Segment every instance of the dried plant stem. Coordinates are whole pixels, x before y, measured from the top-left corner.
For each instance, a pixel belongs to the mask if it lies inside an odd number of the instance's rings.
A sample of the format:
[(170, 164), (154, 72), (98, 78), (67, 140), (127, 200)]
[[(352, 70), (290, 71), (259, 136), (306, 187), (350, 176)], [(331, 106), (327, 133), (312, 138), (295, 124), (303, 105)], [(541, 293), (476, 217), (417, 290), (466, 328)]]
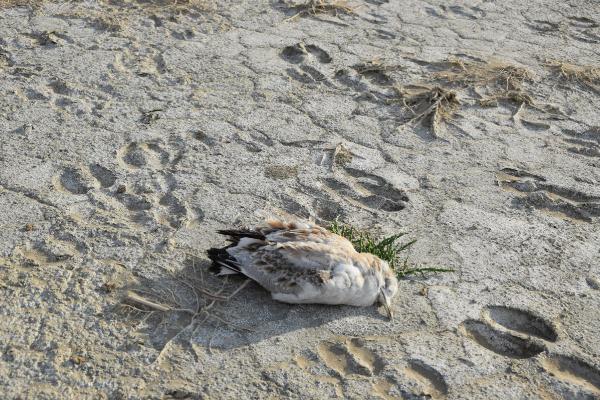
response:
[(524, 81), (529, 81), (533, 80), (533, 74), (526, 68), (494, 60), (487, 62), (467, 62), (454, 58), (452, 58), (441, 64), (445, 68), (432, 76), (437, 80), (449, 85), (457, 85), (464, 88), (485, 87), (489, 88), (494, 91), (518, 91), (522, 90), (522, 85)]
[[(226, 288), (226, 282), (218, 291), (212, 292), (201, 287), (202, 281), (195, 285), (182, 279), (177, 279), (177, 283), (184, 283), (187, 288), (192, 290), (194, 294), (194, 307), (190, 308), (182, 307), (179, 297), (171, 290), (167, 288), (163, 288), (162, 292), (173, 300), (174, 306), (151, 300), (133, 291), (126, 292), (125, 300), (131, 303), (151, 310), (141, 309), (133, 305), (123, 304), (125, 306), (137, 311), (149, 313), (145, 318), (147, 318), (155, 312), (183, 312), (192, 316), (190, 322), (167, 341), (160, 351), (153, 363), (159, 362), (175, 340), (194, 326), (198, 324), (199, 317), (205, 317), (199, 322), (201, 323), (212, 317), (220, 322), (236, 329), (245, 330), (249, 329), (237, 326), (211, 311), (212, 308), (219, 302), (226, 302), (232, 299), (251, 282), (248, 278), (232, 292), (226, 296), (221, 295)], [(206, 305), (202, 305), (200, 293), (211, 300)], [(161, 294), (143, 291), (143, 293), (154, 297)], [(191, 279), (193, 283), (195, 279)]]
[(353, 14), (357, 7), (353, 7), (349, 6), (347, 0), (309, 0), (305, 3), (292, 6), (289, 8), (299, 11), (291, 17), (286, 19), (286, 21), (291, 21), (303, 16), (309, 15), (314, 16), (320, 14), (334, 14), (336, 17), (338, 13)]
[(401, 102), (413, 115), (408, 122), (420, 122), (428, 119), (432, 134), (436, 137), (440, 137), (441, 127), (444, 121), (450, 119), (460, 104), (455, 92), (437, 86), (433, 87), (429, 86), (414, 86), (409, 88), (396, 86), (395, 88), (398, 98), (393, 100), (393, 102)]
[(129, 291), (126, 296), (126, 299), (133, 302), (158, 311), (165, 312), (173, 310), (171, 307), (151, 301), (131, 291)]
[(569, 81), (575, 81), (600, 93), (600, 67), (594, 66), (589, 66), (577, 65), (559, 61), (547, 61), (546, 65), (558, 73), (559, 76)]
[(249, 284), (250, 280), (247, 279), (235, 290), (228, 296), (221, 296), (211, 293), (209, 297), (215, 299), (207, 307), (201, 308), (199, 306), (199, 299), (195, 300), (198, 307), (196, 310), (185, 308), (180, 308), (168, 306), (148, 299), (132, 291), (128, 291), (125, 297), (125, 299), (156, 311), (166, 312), (175, 311), (185, 312), (194, 315), (198, 314), (209, 309), (218, 301), (229, 301)]

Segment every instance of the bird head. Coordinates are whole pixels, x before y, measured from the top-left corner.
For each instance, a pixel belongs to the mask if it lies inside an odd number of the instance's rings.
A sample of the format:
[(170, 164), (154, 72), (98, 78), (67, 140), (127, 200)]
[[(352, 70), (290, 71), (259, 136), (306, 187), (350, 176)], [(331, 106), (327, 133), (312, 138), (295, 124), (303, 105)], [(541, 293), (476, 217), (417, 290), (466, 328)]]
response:
[(398, 289), (398, 282), (395, 274), (386, 262), (382, 270), (383, 274), (383, 284), (380, 288), (379, 299), (379, 303), (384, 306), (390, 320), (393, 319), (393, 312), (391, 306), (391, 301), (393, 297), (396, 293)]

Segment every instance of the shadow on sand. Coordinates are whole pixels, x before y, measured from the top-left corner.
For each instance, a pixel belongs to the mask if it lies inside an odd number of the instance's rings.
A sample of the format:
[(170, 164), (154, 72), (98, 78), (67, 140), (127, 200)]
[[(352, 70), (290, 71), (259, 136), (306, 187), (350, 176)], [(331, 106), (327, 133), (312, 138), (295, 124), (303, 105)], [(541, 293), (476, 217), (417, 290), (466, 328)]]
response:
[(162, 351), (169, 342), (180, 342), (188, 346), (192, 344), (205, 347), (225, 350), (245, 346), (294, 331), (323, 325), (335, 320), (360, 316), (387, 321), (382, 311), (375, 307), (329, 306), (323, 305), (292, 305), (274, 301), (268, 292), (257, 284), (240, 276), (216, 277), (209, 271), (210, 261), (189, 257), (185, 260), (185, 267), (178, 273), (154, 280), (145, 279), (134, 286), (128, 287), (123, 297), (123, 303), (118, 306), (123, 317), (137, 320), (137, 331), (144, 339), (144, 343)]

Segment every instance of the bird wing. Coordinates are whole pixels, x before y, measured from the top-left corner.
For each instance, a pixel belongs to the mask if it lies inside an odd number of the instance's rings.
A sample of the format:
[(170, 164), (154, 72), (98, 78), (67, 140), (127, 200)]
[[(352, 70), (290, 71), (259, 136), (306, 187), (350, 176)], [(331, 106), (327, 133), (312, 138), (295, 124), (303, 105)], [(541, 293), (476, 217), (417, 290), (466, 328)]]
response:
[(315, 224), (294, 222), (288, 223), (275, 220), (269, 220), (266, 227), (260, 228), (267, 241), (279, 243), (294, 242), (304, 242), (324, 244), (341, 250), (345, 250), (352, 253), (354, 250), (352, 243), (345, 238)]
[(269, 243), (265, 242), (261, 245), (250, 240), (240, 241), (239, 245), (227, 250), (238, 262), (242, 273), (255, 281), (272, 293), (281, 293), (298, 294), (307, 290), (317, 292), (333, 278), (335, 266), (353, 263), (352, 254), (345, 249), (336, 248), (324, 243), (302, 242)]
[(335, 248), (344, 249), (350, 252), (355, 251), (352, 243), (343, 237), (333, 233), (326, 229), (313, 224), (300, 222), (285, 222), (277, 220), (268, 220), (265, 225), (251, 229), (219, 230), (218, 233), (228, 235), (233, 248), (243, 239), (250, 238), (273, 243), (300, 242), (306, 242), (319, 243), (329, 245)]
[(320, 227), (302, 223), (286, 223), (278, 221), (271, 221), (265, 226), (246, 231), (222, 231), (231, 237), (232, 244), (223, 250), (227, 256), (225, 263), (232, 265), (232, 269), (249, 277), (271, 292), (273, 299), (289, 303), (347, 304), (360, 306), (369, 305), (376, 301), (381, 284), (381, 269), (380, 260), (370, 254), (358, 253), (349, 241)]

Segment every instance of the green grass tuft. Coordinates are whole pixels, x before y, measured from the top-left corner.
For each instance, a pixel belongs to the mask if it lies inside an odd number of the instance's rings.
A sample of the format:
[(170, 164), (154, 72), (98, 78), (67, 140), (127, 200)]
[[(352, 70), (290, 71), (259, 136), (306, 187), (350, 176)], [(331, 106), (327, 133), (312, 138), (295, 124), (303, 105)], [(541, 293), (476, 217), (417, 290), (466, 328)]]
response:
[(328, 228), (332, 232), (349, 240), (357, 251), (363, 253), (370, 253), (387, 262), (396, 273), (398, 278), (416, 274), (448, 272), (454, 272), (454, 269), (439, 268), (435, 267), (413, 268), (409, 265), (407, 257), (401, 260), (400, 254), (410, 248), (416, 241), (415, 239), (402, 243), (397, 242), (407, 233), (401, 233), (389, 236), (382, 239), (378, 240), (367, 232), (361, 231), (350, 225), (344, 224), (337, 219), (335, 219)]

